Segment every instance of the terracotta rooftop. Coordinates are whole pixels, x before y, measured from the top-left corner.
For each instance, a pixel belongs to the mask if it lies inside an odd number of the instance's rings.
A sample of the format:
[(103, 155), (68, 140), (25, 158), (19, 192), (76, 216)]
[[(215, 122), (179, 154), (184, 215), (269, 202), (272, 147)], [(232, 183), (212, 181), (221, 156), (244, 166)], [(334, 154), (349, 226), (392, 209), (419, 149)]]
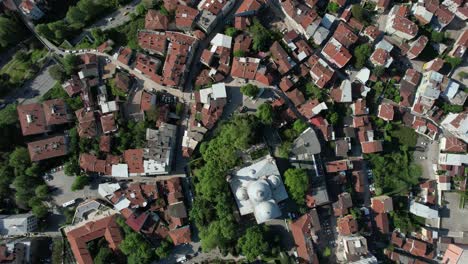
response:
[(175, 246), (176, 245), (186, 244), (191, 242), (191, 233), (189, 225), (184, 227), (182, 227), (175, 229), (169, 231), (169, 235)]
[(133, 53), (132, 49), (131, 49), (127, 47), (121, 49), (118, 56), (118, 61), (128, 66), (131, 59)]
[(252, 39), (249, 35), (245, 34), (240, 34), (236, 36), (234, 40), (234, 46), (233, 50), (236, 51), (240, 50), (245, 52), (249, 52), (252, 41)]
[(83, 84), (77, 75), (72, 75), (70, 79), (63, 84), (62, 86), (70, 97), (74, 97), (73, 96), (78, 94), (82, 91), (83, 85)]
[(375, 214), (374, 220), (375, 220), (377, 228), (380, 232), (386, 234), (390, 232), (389, 225), (389, 221), (388, 214), (386, 213), (377, 213), (379, 214)]
[(87, 243), (98, 238), (104, 237), (108, 244), (110, 249), (114, 250), (118, 250), (118, 247), (123, 238), (122, 237), (119, 227), (115, 220), (115, 216), (109, 216), (102, 219), (95, 221), (88, 222), (84, 225), (72, 230), (67, 232), (66, 235), (70, 245), (72, 251), (78, 264), (86, 264), (93, 263), (93, 259), (87, 247)]
[(281, 74), (285, 74), (291, 70), (296, 64), (279, 43), (278, 41), (275, 41), (270, 48), (270, 51), (273, 59), (275, 63), (278, 66), (278, 70)]
[(413, 59), (419, 56), (426, 46), (429, 41), (429, 40), (426, 36), (422, 35), (410, 44), (410, 48), (407, 54), (407, 55), (409, 59)]
[(447, 152), (461, 153), (465, 153), (467, 150), (467, 144), (453, 136), (448, 136), (450, 137), (445, 137), (444, 143), (445, 141), (445, 143), (443, 147), (441, 147), (441, 150)]
[(162, 54), (166, 53), (167, 45), (168, 47), (168, 42), (167, 37), (165, 32), (147, 31), (139, 31), (138, 34), (138, 43), (140, 47), (151, 52), (153, 52), (161, 55)]
[(25, 136), (39, 134), (47, 132), (49, 129), (46, 122), (45, 116), (42, 105), (37, 103), (32, 103), (34, 104), (20, 105), (17, 107), (18, 117), (21, 125), (22, 133)]
[(243, 0), (243, 1), (239, 8), (237, 9), (236, 14), (237, 15), (248, 14), (252, 14), (256, 12), (263, 6), (264, 2), (263, 0)]
[(373, 210), (377, 213), (387, 213), (393, 211), (393, 205), (392, 198), (388, 196), (384, 195), (380, 196), (374, 197), (371, 199), (371, 206)]
[(340, 21), (340, 22), (333, 35), (333, 37), (345, 47), (348, 48), (352, 45), (357, 42), (358, 38), (358, 36), (353, 32), (352, 28), (347, 25), (343, 22)]
[(316, 85), (320, 88), (324, 88), (332, 78), (334, 74), (334, 70), (324, 61), (320, 59), (317, 55), (312, 55), (307, 61), (311, 68), (310, 70), (310, 74)]
[(382, 143), (381, 141), (372, 141), (370, 142), (361, 142), (362, 151), (367, 154), (372, 153), (380, 152), (383, 150)]
[(310, 214), (305, 214), (290, 224), (291, 231), (294, 239), (295, 245), (297, 249), (298, 256), (303, 263), (311, 263), (318, 264), (318, 260), (312, 242), (312, 230), (318, 228), (313, 225), (312, 218)]
[(327, 43), (324, 48), (323, 47), (322, 53), (331, 63), (335, 64), (338, 68), (342, 68), (343, 67), (349, 62), (352, 57), (352, 56), (348, 50), (341, 44), (336, 40), (332, 37)]
[(348, 168), (348, 160), (336, 160), (338, 161), (334, 161), (328, 162), (326, 164), (326, 171), (329, 173), (333, 173), (342, 171), (346, 171)]
[(257, 72), (259, 66), (260, 60), (255, 58), (243, 57), (239, 58), (237, 57), (233, 59), (233, 61), (231, 71), (231, 75), (234, 77), (247, 79), (251, 80), (255, 79), (255, 76)]
[(189, 28), (192, 26), (195, 20), (199, 13), (200, 12), (196, 9), (192, 8), (188, 6), (180, 5), (178, 5), (175, 14), (175, 19), (176, 27), (184, 29)]
[(389, 121), (393, 120), (394, 116), (394, 109), (393, 105), (384, 103), (382, 104), (380, 104), (378, 108), (378, 117), (387, 121)]
[(129, 173), (133, 173), (135, 174), (140, 173), (144, 173), (143, 160), (143, 154), (144, 150), (142, 149), (129, 149), (124, 151), (124, 160), (127, 165), (128, 165), (128, 169)]
[(54, 99), (52, 100), (48, 100), (43, 102), (43, 106), (47, 125), (51, 126), (52, 125), (57, 125), (64, 124), (69, 122), (67, 107), (65, 101), (61, 99)]
[(148, 11), (145, 17), (145, 29), (152, 30), (166, 30), (168, 27), (169, 22), (169, 18), (161, 13), (160, 11), (154, 10), (148, 10)]
[(76, 111), (75, 110), (75, 114), (78, 120), (78, 133), (80, 137), (86, 137), (90, 138), (96, 136), (97, 134), (97, 129), (96, 122), (94, 114), (95, 113), (91, 111), (87, 111), (83, 108)]
[(293, 102), (295, 106), (298, 106), (306, 102), (304, 96), (301, 91), (298, 90), (300, 89), (294, 89), (286, 93), (287, 97)]
[(104, 134), (112, 132), (114, 132), (117, 130), (117, 126), (115, 118), (113, 113), (109, 113), (111, 114), (103, 115), (100, 118), (102, 129)]
[(68, 152), (68, 144), (66, 136), (57, 136), (28, 143), (28, 149), (31, 161), (38, 161), (47, 159), (66, 155)]
[(337, 222), (338, 230), (339, 234), (343, 236), (347, 236), (357, 232), (358, 230), (358, 226), (357, 222), (353, 217), (352, 215), (348, 215), (338, 219), (338, 224)]
[(100, 137), (100, 140), (99, 145), (100, 151), (105, 152), (110, 152), (111, 148), (111, 137), (107, 135), (104, 135)]

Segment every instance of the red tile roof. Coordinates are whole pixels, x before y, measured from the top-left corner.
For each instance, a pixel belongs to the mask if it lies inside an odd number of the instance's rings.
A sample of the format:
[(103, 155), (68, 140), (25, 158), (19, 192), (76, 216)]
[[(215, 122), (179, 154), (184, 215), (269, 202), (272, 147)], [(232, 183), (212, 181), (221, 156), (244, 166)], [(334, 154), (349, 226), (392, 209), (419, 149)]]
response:
[(34, 104), (20, 105), (17, 108), (18, 116), (21, 126), (23, 136), (39, 134), (49, 131), (46, 121), (45, 116), (42, 105), (37, 103), (32, 103)]
[(410, 44), (410, 48), (407, 54), (407, 55), (409, 59), (413, 59), (419, 56), (426, 46), (429, 41), (429, 40), (426, 36), (422, 35), (420, 37)]
[(278, 68), (278, 70), (282, 75), (285, 74), (291, 70), (295, 64), (295, 62), (289, 56), (279, 43), (278, 41), (275, 41), (270, 48), (271, 55), (274, 61)]
[(140, 47), (151, 52), (153, 52), (161, 55), (166, 53), (167, 46), (168, 42), (166, 34), (165, 32), (145, 31), (139, 31), (138, 34), (138, 43)]
[(182, 227), (175, 229), (169, 231), (169, 235), (175, 246), (179, 245), (189, 243), (191, 242), (191, 233), (189, 225), (188, 226)]
[(105, 152), (110, 152), (111, 148), (111, 137), (107, 135), (104, 135), (100, 137), (100, 140), (99, 145), (100, 151)]
[(246, 30), (249, 25), (250, 27), (250, 23), (249, 18), (245, 17), (236, 16), (234, 22), (234, 27), (239, 30)]
[(94, 114), (95, 113), (91, 111), (87, 111), (83, 108), (76, 111), (75, 112), (76, 117), (77, 115), (78, 123), (78, 133), (80, 137), (86, 137), (90, 138), (96, 136), (97, 134), (97, 129), (96, 122)]
[(126, 164), (127, 162), (129, 174), (130, 173), (144, 173), (143, 160), (143, 154), (144, 150), (142, 149), (129, 149), (124, 151), (124, 160)]
[(68, 144), (67, 139), (63, 136), (57, 136), (28, 143), (28, 149), (31, 161), (38, 161), (47, 159), (66, 155), (68, 152)]
[(391, 58), (391, 57), (390, 53), (386, 50), (381, 48), (377, 48), (372, 54), (370, 58), (371, 62), (375, 65), (379, 66), (383, 66), (387, 64), (387, 63)]
[(178, 5), (175, 14), (175, 19), (176, 27), (183, 29), (187, 29), (191, 28), (195, 20), (199, 13), (200, 12), (196, 9), (192, 8), (188, 6), (180, 5)]
[(371, 41), (373, 41), (377, 39), (383, 32), (379, 30), (376, 26), (372, 25), (369, 26), (364, 29), (364, 30), (363, 34), (368, 37), (369, 37)]
[(388, 196), (384, 195), (380, 196), (374, 197), (371, 199), (371, 206), (373, 210), (377, 213), (387, 213), (393, 211), (393, 205), (392, 198)]
[(384, 103), (382, 103), (378, 108), (378, 117), (383, 119), (387, 121), (389, 121), (393, 120), (394, 116), (394, 109), (393, 105)]
[(298, 255), (302, 262), (310, 263), (314, 263), (314, 264), (318, 263), (317, 257), (312, 242), (311, 231), (312, 227), (313, 229), (311, 216), (309, 214), (305, 214), (290, 224), (291, 231), (293, 236)]
[(304, 96), (301, 91), (298, 90), (300, 89), (294, 89), (289, 92), (286, 93), (287, 97), (293, 102), (295, 106), (298, 106), (306, 102)]
[(104, 115), (100, 117), (101, 124), (103, 132), (103, 133), (107, 134), (106, 133), (114, 132), (117, 130), (117, 126), (114, 115), (113, 113), (109, 113), (111, 114)]
[(358, 38), (358, 36), (353, 32), (352, 28), (347, 25), (343, 22), (340, 21), (340, 22), (333, 35), (333, 39), (334, 38), (344, 46), (348, 48), (352, 45), (357, 42)]
[(168, 27), (169, 22), (169, 18), (161, 13), (161, 12), (154, 10), (148, 10), (148, 11), (145, 17), (145, 29), (152, 30), (166, 30)]
[(326, 171), (329, 173), (333, 173), (342, 171), (346, 171), (348, 168), (348, 160), (336, 160), (338, 161), (334, 161), (328, 162), (326, 164)]
[(84, 225), (72, 230), (67, 232), (66, 235), (75, 258), (79, 264), (86, 264), (93, 263), (93, 259), (87, 247), (87, 243), (98, 238), (104, 237), (108, 243), (110, 249), (114, 250), (118, 250), (119, 245), (122, 240), (122, 236), (118, 225), (115, 220), (115, 216), (111, 216), (98, 220), (89, 222)]
[(374, 219), (377, 227), (380, 232), (386, 234), (390, 232), (389, 227), (389, 223), (388, 214), (386, 213), (379, 213), (377, 214), (376, 214)]
[(81, 92), (83, 87), (83, 84), (77, 75), (72, 75), (70, 79), (63, 84), (62, 86), (70, 97), (72, 97), (77, 94)]
[(338, 42), (331, 38), (327, 43), (323, 49), (322, 52), (331, 63), (335, 64), (338, 68), (342, 68), (343, 67), (349, 62), (352, 57), (352, 56), (348, 50)]
[(284, 92), (286, 92), (294, 86), (294, 83), (291, 81), (289, 76), (284, 76), (281, 80), (279, 84), (280, 89)]
[(255, 76), (257, 72), (259, 65), (259, 59), (251, 58), (247, 57), (239, 58), (235, 57), (233, 60), (231, 71), (231, 75), (234, 77), (242, 78), (251, 80), (255, 79)]
[(225, 5), (229, 4), (228, 2), (230, 1), (226, 0), (219, 0), (215, 1), (211, 0), (202, 0), (203, 3), (200, 3), (199, 6), (200, 8), (208, 11), (214, 14), (214, 15), (218, 15), (222, 10), (225, 6)]
[(440, 150), (447, 152), (461, 153), (465, 153), (467, 150), (467, 144), (453, 136), (450, 136), (445, 138), (445, 147), (442, 149)]
[(125, 47), (119, 51), (118, 60), (120, 62), (128, 66), (133, 53), (132, 49)]
[(62, 99), (51, 99), (53, 100), (48, 100), (43, 102), (43, 106), (45, 115), (45, 118), (47, 125), (51, 126), (52, 125), (58, 125), (67, 123), (70, 121), (69, 118), (66, 104), (64, 100)]
[(361, 142), (362, 152), (366, 154), (380, 152), (383, 150), (382, 143), (381, 141), (373, 141), (369, 142)]
[(320, 88), (324, 88), (332, 78), (334, 74), (334, 70), (324, 61), (320, 59), (317, 55), (312, 55), (308, 60), (308, 64), (309, 64), (311, 68), (310, 70), (310, 74), (316, 85)]
[(140, 232), (143, 227), (143, 226), (148, 218), (149, 214), (145, 212), (146, 213), (143, 213), (138, 216), (134, 214), (130, 215), (127, 219), (125, 223), (136, 232)]
[(338, 219), (338, 224), (337, 222), (338, 230), (339, 234), (343, 236), (347, 236), (357, 232), (358, 230), (358, 226), (357, 222), (353, 217), (352, 215), (348, 215)]
[(243, 0), (242, 4), (240, 6), (237, 10), (235, 14), (238, 15), (243, 15), (244, 13), (250, 15), (254, 14), (255, 13), (265, 4), (264, 0)]

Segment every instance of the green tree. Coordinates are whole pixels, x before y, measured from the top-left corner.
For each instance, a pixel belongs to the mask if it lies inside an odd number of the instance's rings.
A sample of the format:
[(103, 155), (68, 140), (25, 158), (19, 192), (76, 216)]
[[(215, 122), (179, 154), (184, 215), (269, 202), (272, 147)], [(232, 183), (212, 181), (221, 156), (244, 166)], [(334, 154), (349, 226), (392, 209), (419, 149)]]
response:
[(14, 20), (10, 18), (3, 15), (0, 15), (0, 49), (6, 48), (7, 47), (13, 44), (18, 42), (19, 38), (22, 37), (21, 26)]
[(373, 69), (373, 73), (376, 77), (380, 77), (384, 74), (385, 70), (385, 67), (381, 66), (377, 66)]
[(76, 6), (73, 6), (68, 9), (66, 16), (67, 21), (71, 24), (74, 25), (75, 28), (79, 28), (84, 27), (84, 25), (86, 21), (86, 14)]
[(32, 207), (32, 213), (38, 218), (44, 218), (48, 213), (48, 208), (42, 203), (39, 204)]
[(462, 71), (458, 73), (458, 77), (461, 79), (465, 79), (468, 78), (468, 72), (467, 72)]
[(261, 105), (260, 105), (257, 111), (257, 116), (263, 123), (268, 125), (272, 124), (272, 123), (274, 119), (274, 111), (272, 106), (270, 105), (272, 104), (264, 103)]
[(257, 51), (266, 51), (270, 45), (272, 40), (272, 36), (270, 31), (263, 26), (257, 18), (254, 18), (253, 24), (250, 28), (249, 26), (249, 31), (253, 36), (253, 47), (252, 45), (253, 50)]
[(120, 250), (127, 256), (127, 263), (132, 264), (144, 264), (149, 263), (154, 260), (154, 252), (148, 242), (146, 242), (142, 236), (143, 235), (133, 232), (126, 235), (124, 239), (119, 246)]
[(284, 141), (279, 147), (278, 150), (278, 157), (283, 158), (288, 158), (291, 150), (292, 145), (291, 142)]
[(46, 199), (49, 195), (49, 189), (47, 185), (43, 184), (36, 187), (35, 192), (36, 196), (41, 199)]
[(241, 93), (249, 97), (254, 97), (259, 93), (260, 89), (256, 86), (250, 83), (246, 85), (241, 87), (240, 89)]
[(138, 6), (137, 4), (136, 11), (137, 16), (141, 16), (145, 14), (146, 14), (147, 10), (147, 9), (144, 3), (140, 3)]
[(2, 127), (15, 124), (18, 120), (18, 116), (16, 108), (18, 106), (15, 104), (8, 104), (4, 109), (0, 110), (0, 128), (1, 126), (3, 130), (4, 128)]
[(234, 57), (243, 57), (245, 56), (245, 52), (242, 50), (235, 50), (233, 53)]
[(237, 34), (237, 29), (234, 27), (227, 27), (225, 31), (225, 35), (227, 35), (231, 37), (235, 37)]
[(309, 127), (308, 124), (303, 121), (299, 119), (297, 119), (293, 124), (293, 128), (297, 133), (298, 134), (302, 133), (305, 130)]
[(156, 248), (155, 253), (158, 258), (161, 259), (167, 258), (170, 254), (172, 247), (171, 243), (170, 242), (166, 240), (162, 240), (160, 243), (160, 245)]
[(101, 247), (99, 250), (98, 254), (94, 257), (94, 263), (97, 264), (110, 264), (117, 263), (114, 255), (112, 251), (107, 247)]
[(306, 96), (309, 97), (322, 101), (324, 100), (324, 91), (314, 84), (310, 82), (306, 84)]
[(337, 124), (339, 120), (339, 114), (336, 112), (331, 112), (327, 117), (328, 121), (333, 125), (337, 125)]
[(81, 175), (76, 177), (71, 187), (71, 189), (72, 191), (81, 190), (87, 185), (89, 184), (89, 177), (84, 175)]
[(444, 61), (450, 65), (452, 70), (459, 66), (461, 64), (462, 60), (462, 58), (455, 57), (451, 57), (447, 56)]
[(444, 32), (442, 32), (432, 31), (431, 34), (431, 38), (430, 38), (433, 42), (440, 43), (444, 41), (445, 37), (445, 36)]
[(329, 2), (327, 6), (327, 10), (331, 13), (337, 14), (336, 13), (338, 12), (339, 8), (340, 8), (338, 4), (334, 2)]
[(249, 261), (253, 261), (259, 257), (266, 254), (269, 249), (269, 243), (266, 241), (264, 233), (265, 233), (265, 226), (254, 225), (254, 226), (248, 228), (245, 233), (238, 241), (237, 246), (242, 253), (247, 259)]
[(367, 61), (371, 54), (371, 46), (367, 43), (357, 46), (354, 50), (354, 54), (355, 60), (356, 60), (354, 65), (356, 69), (360, 69), (364, 67)]
[(78, 160), (76, 157), (72, 157), (69, 161), (65, 163), (64, 167), (64, 171), (67, 176), (75, 176), (80, 174), (81, 170), (79, 166)]
[(291, 168), (286, 171), (284, 175), (285, 179), (285, 184), (287, 187), (292, 198), (299, 204), (304, 204), (304, 198), (307, 191), (309, 187), (309, 177), (304, 169)]
[(28, 151), (26, 148), (22, 147), (17, 147), (9, 156), (9, 165), (17, 170), (19, 170), (24, 171), (31, 163)]
[(49, 27), (47, 24), (37, 24), (35, 28), (37, 33), (42, 36), (46, 38), (47, 39), (51, 40), (55, 39), (55, 37), (54, 33)]
[(80, 62), (80, 58), (79, 57), (75, 55), (70, 54), (65, 56), (62, 62), (66, 73), (69, 75), (73, 74)]
[(365, 12), (364, 8), (363, 8), (358, 4), (353, 4), (351, 10), (352, 16), (361, 22), (365, 22)]
[(62, 82), (66, 79), (66, 74), (62, 67), (61, 67), (58, 65), (54, 65), (49, 68), (49, 73), (52, 78), (57, 81)]

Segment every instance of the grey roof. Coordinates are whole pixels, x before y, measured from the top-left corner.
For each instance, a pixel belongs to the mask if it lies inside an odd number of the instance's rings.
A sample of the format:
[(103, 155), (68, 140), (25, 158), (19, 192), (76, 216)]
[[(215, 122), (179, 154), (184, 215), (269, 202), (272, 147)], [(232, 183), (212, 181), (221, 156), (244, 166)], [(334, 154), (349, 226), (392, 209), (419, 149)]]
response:
[(35, 216), (30, 213), (25, 214), (9, 215), (0, 215), (0, 235), (7, 236), (23, 235), (30, 232), (34, 231), (37, 227), (37, 220)]
[(168, 206), (167, 211), (169, 216), (179, 218), (185, 218), (187, 217), (187, 213), (186, 208), (183, 202), (178, 202)]
[(304, 131), (293, 143), (292, 152), (294, 156), (301, 156), (306, 155), (310, 156), (321, 153), (321, 147), (315, 132), (312, 128), (309, 127), (309, 128)]
[(152, 129), (147, 129), (146, 134), (147, 143), (147, 147), (148, 151), (145, 151), (144, 156), (145, 159), (150, 159), (155, 160), (161, 163), (165, 163), (171, 160), (173, 150), (175, 146), (175, 139), (177, 130), (177, 126), (170, 124), (162, 123), (158, 130)]
[(73, 221), (74, 223), (78, 223), (84, 220), (87, 220), (89, 214), (97, 211), (100, 210), (102, 204), (95, 200), (90, 200), (82, 203), (77, 206), (74, 217)]

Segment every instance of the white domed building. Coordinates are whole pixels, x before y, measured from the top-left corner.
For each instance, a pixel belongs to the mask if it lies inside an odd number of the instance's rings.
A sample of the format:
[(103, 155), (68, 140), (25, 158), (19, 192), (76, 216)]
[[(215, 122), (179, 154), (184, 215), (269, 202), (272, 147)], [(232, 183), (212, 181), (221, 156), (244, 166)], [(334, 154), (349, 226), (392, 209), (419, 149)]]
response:
[(241, 215), (245, 215), (253, 213), (258, 224), (263, 223), (276, 218), (280, 217), (282, 213), (278, 205), (278, 203), (288, 198), (286, 190), (282, 181), (274, 159), (269, 155), (261, 160), (247, 167), (242, 168), (233, 174), (230, 183), (231, 190), (235, 195), (235, 199)]

